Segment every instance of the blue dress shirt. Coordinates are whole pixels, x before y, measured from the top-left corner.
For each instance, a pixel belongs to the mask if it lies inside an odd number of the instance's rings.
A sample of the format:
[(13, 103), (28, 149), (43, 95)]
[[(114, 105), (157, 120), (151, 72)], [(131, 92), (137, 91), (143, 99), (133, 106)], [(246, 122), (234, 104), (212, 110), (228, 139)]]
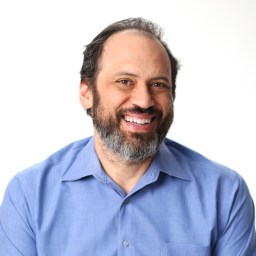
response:
[(44, 161), (31, 167), (24, 171), (17, 174), (9, 183), (0, 210), (0, 256), (7, 256), (186, 256), (252, 256), (256, 255), (256, 241), (254, 223), (254, 212), (253, 203), (247, 187), (243, 180), (236, 172), (209, 160), (197, 153), (173, 141), (166, 139), (147, 171), (128, 195), (103, 171), (94, 148), (94, 138), (91, 137), (71, 144), (54, 154)]

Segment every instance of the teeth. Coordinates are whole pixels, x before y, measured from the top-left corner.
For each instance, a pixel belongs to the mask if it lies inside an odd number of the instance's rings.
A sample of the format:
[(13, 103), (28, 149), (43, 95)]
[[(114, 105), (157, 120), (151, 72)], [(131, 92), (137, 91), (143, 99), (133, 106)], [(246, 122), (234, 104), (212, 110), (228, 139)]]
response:
[(141, 125), (143, 124), (147, 124), (151, 122), (151, 119), (140, 119), (133, 117), (125, 117), (124, 119), (126, 120), (124, 121), (136, 123)]

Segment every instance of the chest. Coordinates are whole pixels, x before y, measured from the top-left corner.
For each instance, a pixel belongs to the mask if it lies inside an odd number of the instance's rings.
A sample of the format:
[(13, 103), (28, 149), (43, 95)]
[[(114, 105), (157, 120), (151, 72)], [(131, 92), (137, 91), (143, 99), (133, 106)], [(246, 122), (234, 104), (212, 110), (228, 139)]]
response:
[(48, 199), (48, 207), (46, 203), (38, 215), (45, 215), (37, 218), (37, 243), (39, 255), (41, 247), (47, 255), (75, 255), (114, 256), (137, 255), (141, 256), (174, 255), (197, 255), (210, 255), (211, 247), (217, 234), (215, 223), (217, 214), (209, 209), (214, 202), (209, 205), (206, 201), (215, 199), (209, 198), (205, 201), (197, 191), (189, 195), (181, 189), (175, 192), (175, 187), (160, 189), (150, 185), (128, 197), (122, 197), (117, 191), (107, 186), (99, 189), (88, 186), (84, 189), (77, 190), (72, 187), (68, 190), (62, 191), (57, 198)]

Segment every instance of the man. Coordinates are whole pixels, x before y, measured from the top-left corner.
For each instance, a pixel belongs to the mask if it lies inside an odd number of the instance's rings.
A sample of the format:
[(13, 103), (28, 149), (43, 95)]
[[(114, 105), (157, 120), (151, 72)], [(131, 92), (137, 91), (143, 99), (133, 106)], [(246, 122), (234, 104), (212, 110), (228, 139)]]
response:
[(117, 22), (107, 27), (86, 47), (81, 72), (80, 99), (82, 105), (92, 117), (94, 128), (94, 136), (71, 144), (39, 163), (16, 175), (9, 184), (1, 207), (0, 255), (23, 256), (41, 255), (54, 256), (78, 256), (82, 255), (99, 256), (131, 255), (148, 256), (167, 255), (214, 256), (247, 256), (256, 255), (256, 245), (253, 203), (246, 185), (242, 178), (236, 173), (171, 140), (165, 138), (173, 120), (173, 103), (175, 96), (175, 82), (178, 69), (178, 63), (162, 39), (160, 30), (155, 24), (140, 18), (134, 18)]

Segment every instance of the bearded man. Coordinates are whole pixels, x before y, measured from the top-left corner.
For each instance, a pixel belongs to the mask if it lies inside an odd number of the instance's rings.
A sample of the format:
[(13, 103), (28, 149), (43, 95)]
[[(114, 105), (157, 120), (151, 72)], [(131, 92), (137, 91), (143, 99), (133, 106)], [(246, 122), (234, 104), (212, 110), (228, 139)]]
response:
[(6, 191), (0, 214), (1, 228), (0, 233), (1, 255), (26, 256), (38, 255), (57, 256), (77, 256), (81, 255), (100, 256), (133, 255), (145, 256), (176, 255), (205, 256), (209, 255), (222, 256), (247, 256), (256, 255), (253, 200), (244, 181), (238, 173), (212, 161), (190, 149), (166, 138), (168, 132), (173, 120), (173, 103), (175, 98), (176, 80), (179, 64), (162, 38), (161, 30), (156, 24), (141, 18), (130, 18), (110, 24), (86, 46), (81, 72), (80, 99), (82, 106), (92, 118), (94, 129), (94, 136), (72, 143), (41, 162), (16, 175), (11, 181)]

